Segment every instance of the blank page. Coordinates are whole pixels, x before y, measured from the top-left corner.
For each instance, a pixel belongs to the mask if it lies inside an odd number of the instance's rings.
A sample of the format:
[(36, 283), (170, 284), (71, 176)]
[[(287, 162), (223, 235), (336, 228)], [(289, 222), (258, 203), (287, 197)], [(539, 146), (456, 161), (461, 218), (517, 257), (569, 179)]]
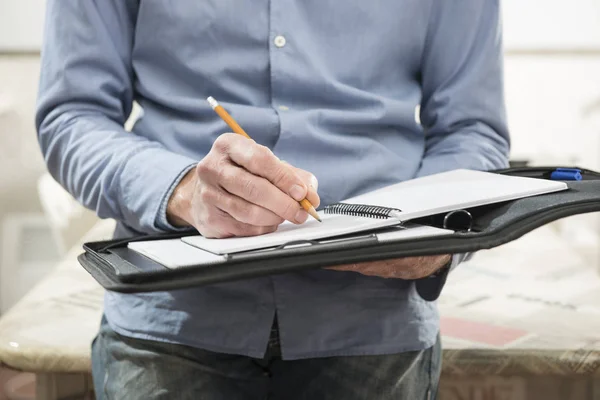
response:
[(205, 264), (207, 265), (225, 261), (227, 257), (214, 254), (183, 243), (180, 239), (167, 239), (165, 240), (156, 240), (132, 242), (128, 244), (128, 248), (139, 253), (168, 268), (174, 269), (199, 264)]
[(190, 236), (180, 239), (193, 246), (218, 254), (225, 254), (257, 249), (279, 246), (296, 240), (312, 240), (331, 237), (369, 230), (397, 224), (399, 221), (393, 218), (385, 219), (379, 219), (339, 215), (321, 214), (322, 223), (311, 218), (301, 225), (296, 225), (286, 221), (278, 227), (277, 231), (259, 236), (247, 237), (237, 237), (218, 239), (211, 239), (200, 236)]
[(565, 182), (523, 177), (510, 176), (487, 172), (459, 169), (406, 181), (342, 201), (346, 203), (375, 205), (394, 208), (402, 210), (398, 217), (405, 221), (411, 219), (489, 204), (569, 189)]

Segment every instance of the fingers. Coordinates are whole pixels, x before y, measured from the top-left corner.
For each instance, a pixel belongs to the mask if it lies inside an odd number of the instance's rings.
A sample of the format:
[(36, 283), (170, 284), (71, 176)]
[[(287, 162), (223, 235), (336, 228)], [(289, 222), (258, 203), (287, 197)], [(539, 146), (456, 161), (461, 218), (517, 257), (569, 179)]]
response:
[(328, 269), (339, 271), (357, 272), (363, 275), (384, 278), (410, 279), (411, 274), (410, 271), (402, 270), (385, 261), (378, 261), (374, 262), (362, 263), (338, 266), (329, 268)]
[(434, 256), (410, 257), (388, 260), (352, 264), (337, 266), (326, 268), (331, 270), (356, 272), (365, 275), (386, 278), (392, 278), (410, 280), (423, 278), (432, 274), (447, 263), (451, 257), (450, 255), (436, 255)]
[(268, 210), (285, 220), (300, 224), (305, 222), (308, 217), (307, 213), (302, 208), (298, 202), (288, 196), (264, 178), (256, 176), (239, 167), (230, 165), (222, 168), (220, 175), (219, 184), (224, 190), (249, 202)]
[(227, 148), (228, 154), (232, 161), (252, 174), (266, 179), (283, 192), (295, 200), (300, 201), (306, 197), (308, 192), (308, 186), (298, 175), (290, 165), (281, 162), (267, 147), (248, 142), (245, 138), (240, 137), (235, 140), (231, 140)]
[(212, 238), (242, 237), (263, 235), (264, 234), (273, 232), (277, 229), (277, 225), (273, 226), (257, 226), (244, 223), (235, 219), (231, 216), (224, 212), (215, 208), (206, 214), (205, 218), (200, 218), (201, 231), (204, 237)]
[(227, 192), (216, 186), (204, 186), (200, 191), (199, 196), (204, 205), (208, 206), (212, 206), (222, 211), (230, 216), (234, 219), (243, 223), (261, 227), (268, 226), (277, 226), (285, 220), (269, 210), (246, 201), (243, 199)]
[(320, 198), (317, 193), (318, 187), (318, 181), (316, 177), (311, 173), (305, 170), (295, 167), (291, 166), (293, 169), (308, 188), (308, 192), (306, 197), (316, 209), (320, 203)]
[(298, 203), (306, 197), (316, 208), (321, 201), (317, 193), (318, 183), (315, 177), (311, 174), (281, 161), (267, 148), (239, 135), (233, 134), (223, 134), (215, 141), (210, 152), (196, 167), (196, 187), (194, 191), (193, 214), (194, 225), (205, 237), (249, 236), (258, 235), (273, 231), (285, 220), (300, 224), (307, 220), (308, 214)]

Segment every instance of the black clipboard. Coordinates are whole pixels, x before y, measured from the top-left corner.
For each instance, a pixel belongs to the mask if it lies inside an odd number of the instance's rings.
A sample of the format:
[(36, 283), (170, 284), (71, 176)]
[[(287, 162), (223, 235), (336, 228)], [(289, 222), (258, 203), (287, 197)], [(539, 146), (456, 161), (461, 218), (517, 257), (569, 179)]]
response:
[[(514, 240), (535, 229), (556, 220), (575, 215), (600, 211), (600, 173), (591, 170), (575, 167), (525, 167), (490, 171), (501, 174), (550, 179), (552, 172), (560, 168), (580, 170), (581, 180), (566, 181), (568, 190), (482, 206), (464, 210), (469, 216), (468, 229), (465, 229), (464, 218), (454, 218), (454, 223), (448, 226), (448, 213), (414, 220), (414, 223), (448, 228), (454, 230), (452, 235), (404, 240), (380, 242), (375, 234), (367, 232), (338, 238), (290, 243), (275, 248), (252, 251), (228, 255), (222, 262), (206, 265), (197, 265), (170, 269), (127, 248), (129, 242), (177, 238), (198, 233), (184, 233), (134, 237), (125, 239), (85, 243), (84, 252), (77, 257), (80, 263), (100, 285), (107, 290), (125, 293), (134, 293), (181, 289), (229, 281), (254, 278), (350, 263), (355, 263), (413, 256), (466, 253), (497, 247)], [(448, 270), (430, 277), (414, 281), (419, 294), (426, 300), (436, 300), (444, 285)]]

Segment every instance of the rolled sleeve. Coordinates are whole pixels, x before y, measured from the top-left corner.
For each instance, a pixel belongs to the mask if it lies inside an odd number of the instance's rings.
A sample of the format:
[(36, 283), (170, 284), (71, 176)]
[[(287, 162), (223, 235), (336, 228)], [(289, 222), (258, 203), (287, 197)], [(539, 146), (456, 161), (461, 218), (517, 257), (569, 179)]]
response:
[(95, 211), (99, 217), (116, 219), (138, 232), (150, 233), (173, 228), (163, 223), (164, 203), (181, 175), (198, 161), (170, 151), (160, 144), (126, 131), (124, 124), (132, 109), (133, 99), (133, 69), (131, 63), (131, 53), (138, 2), (131, 0), (82, 1), (74, 0), (48, 0), (47, 7), (36, 122), (39, 143), (49, 171), (53, 177), (83, 205)]
[(425, 135), (425, 152), (418, 176), (461, 168), (483, 170), (507, 167), (510, 143), (505, 110), (503, 75), (503, 58), (500, 1), (458, 0), (441, 0), (433, 2), (422, 66), (422, 98), (420, 116)]
[(163, 197), (157, 214), (156, 223), (157, 229), (164, 231), (184, 232), (189, 231), (194, 229), (191, 227), (176, 227), (171, 224), (168, 220), (167, 215), (167, 209), (168, 203), (176, 187), (186, 174), (196, 166), (196, 163), (188, 166), (183, 170), (181, 172), (173, 182)]
[[(433, 2), (422, 66), (422, 83), (423, 93), (420, 116), (425, 135), (425, 153), (417, 177), (461, 168), (479, 170), (489, 170), (507, 167), (510, 144), (510, 138), (507, 126), (504, 95), (502, 33), (500, 6), (499, 1), (457, 0), (442, 0)], [(472, 257), (473, 253), (453, 254), (450, 271)]]

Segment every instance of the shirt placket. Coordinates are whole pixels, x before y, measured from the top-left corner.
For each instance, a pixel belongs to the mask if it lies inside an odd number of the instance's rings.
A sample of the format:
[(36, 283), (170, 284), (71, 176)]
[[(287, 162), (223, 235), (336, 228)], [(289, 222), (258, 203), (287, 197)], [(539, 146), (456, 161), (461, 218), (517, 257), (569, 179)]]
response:
[[(285, 79), (286, 73), (285, 57), (291, 45), (290, 34), (286, 28), (285, 16), (284, 9), (286, 0), (270, 0), (269, 58), (270, 66), (270, 77), (271, 105), (278, 117), (279, 127), (278, 138), (274, 145), (273, 151), (278, 154), (277, 148), (280, 141), (284, 137), (288, 131), (288, 119), (285, 113), (289, 111), (289, 107), (283, 103), (284, 99), (283, 95), (286, 83)], [(271, 276), (273, 287), (273, 295), (276, 315), (273, 328), (269, 342), (269, 349), (277, 347), (277, 352), (280, 353), (282, 344), (281, 339), (282, 334), (281, 323), (281, 319), (276, 316), (281, 313), (281, 309), (285, 308), (281, 302), (285, 302), (284, 298), (281, 294), (282, 288), (280, 287), (281, 281)]]
[(283, 94), (285, 83), (285, 56), (291, 45), (290, 39), (290, 34), (287, 30), (287, 25), (285, 21), (285, 0), (270, 0), (270, 19), (269, 42), (270, 71), (271, 85), (271, 105), (278, 115), (280, 128), (278, 139), (285, 135), (286, 127), (286, 123), (285, 112), (290, 110), (288, 105), (284, 104)]

